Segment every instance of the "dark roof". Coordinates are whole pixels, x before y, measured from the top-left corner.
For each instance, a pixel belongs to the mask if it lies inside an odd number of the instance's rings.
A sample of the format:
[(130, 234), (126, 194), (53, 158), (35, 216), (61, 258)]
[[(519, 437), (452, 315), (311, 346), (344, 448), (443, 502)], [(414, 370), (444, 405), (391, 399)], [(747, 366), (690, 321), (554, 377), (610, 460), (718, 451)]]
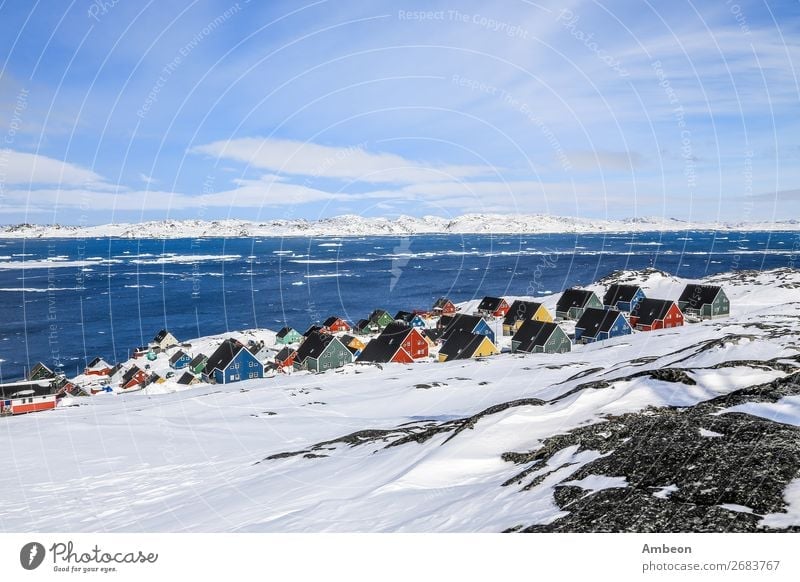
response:
[(122, 378), (122, 385), (126, 384), (130, 381), (139, 373), (143, 372), (143, 370), (137, 366), (134, 365), (126, 371)]
[(544, 322), (533, 320), (526, 320), (512, 337), (512, 341), (516, 342), (520, 342), (517, 348), (518, 351), (528, 352), (532, 351), (534, 347), (539, 346), (543, 347), (548, 340), (559, 326), (551, 322)]
[(433, 306), (433, 309), (443, 309), (447, 303), (452, 303), (453, 302), (446, 297), (439, 297), (441, 298), (437, 299)]
[(434, 341), (438, 340), (442, 335), (444, 331), (443, 329), (425, 329), (423, 333), (425, 336)]
[(174, 364), (178, 362), (179, 360), (187, 355), (184, 351), (180, 350), (179, 350), (173, 354), (169, 361), (170, 364)]
[(26, 381), (4, 384), (0, 384), (0, 398), (13, 398), (14, 395), (20, 392), (33, 391), (35, 396), (47, 395), (54, 393), (54, 384), (48, 379), (43, 379), (39, 381)]
[(456, 315), (442, 315), (439, 319), (437, 325), (439, 328), (444, 329), (451, 324)]
[(206, 363), (205, 370), (207, 375), (215, 369), (224, 370), (236, 356), (244, 346), (238, 341), (229, 337), (215, 350)]
[(481, 311), (495, 312), (501, 305), (504, 300), (502, 298), (486, 296), (480, 302), (477, 309)]
[(385, 310), (381, 309), (376, 309), (370, 314), (369, 319), (371, 321), (377, 322), (381, 317), (390, 315)]
[(155, 343), (159, 343), (164, 340), (169, 333), (167, 329), (162, 329), (154, 336), (153, 341)]
[(203, 354), (198, 354), (198, 355), (194, 357), (191, 361), (189, 365), (192, 369), (204, 363), (204, 361), (207, 361), (207, 357)]
[(446, 328), (442, 336), (448, 340), (453, 333), (462, 332), (473, 332), (482, 320), (482, 317), (464, 314), (456, 314)]
[(438, 353), (447, 355), (447, 360), (462, 359), (469, 359), (487, 336), (461, 331), (457, 331), (451, 334)]
[(345, 334), (340, 337), (340, 341), (345, 345), (348, 346), (353, 340), (357, 339), (356, 337), (348, 334)]
[(717, 286), (692, 284), (688, 284), (679, 297), (679, 302), (687, 302), (690, 308), (699, 309), (706, 304), (711, 304), (721, 290), (721, 287)]
[(360, 319), (356, 324), (354, 328), (358, 331), (361, 331), (368, 330), (372, 322), (370, 320), (366, 319)]
[(334, 336), (316, 331), (309, 334), (304, 342), (300, 345), (295, 358), (295, 362), (303, 362), (307, 357), (318, 358), (332, 341), (338, 341)]
[(295, 331), (293, 328), (289, 327), (283, 327), (277, 332), (276, 337), (279, 338), (283, 338), (289, 334), (290, 332)]
[(295, 351), (295, 350), (287, 346), (279, 351), (275, 356), (275, 360), (282, 362), (288, 359)]
[(608, 332), (621, 314), (620, 310), (608, 309), (587, 308), (574, 327), (584, 329), (583, 335), (589, 337), (596, 337), (599, 332)]
[(592, 296), (593, 292), (589, 290), (571, 288), (568, 289), (562, 294), (557, 303), (557, 311), (565, 312), (572, 308), (584, 308)]
[(384, 363), (389, 362), (394, 355), (402, 346), (403, 337), (393, 333), (388, 334), (384, 333), (367, 343), (360, 355), (356, 358), (356, 362), (371, 362)]
[(607, 290), (603, 299), (603, 304), (613, 306), (617, 304), (617, 302), (629, 302), (633, 300), (637, 293), (641, 289), (639, 285), (618, 284), (612, 284)]
[(396, 321), (387, 325), (382, 332), (380, 336), (390, 336), (397, 337), (401, 338), (401, 341), (405, 339), (406, 337), (414, 328), (402, 323)]
[(542, 304), (540, 303), (527, 301), (515, 300), (511, 305), (504, 319), (503, 323), (509, 325), (513, 325), (519, 320), (530, 320)]
[(308, 337), (313, 333), (314, 333), (318, 332), (322, 330), (322, 326), (318, 325), (311, 325), (303, 334), (303, 336), (307, 338)]
[(187, 371), (177, 380), (177, 383), (183, 385), (189, 385), (196, 380), (196, 377), (191, 373)]
[(329, 327), (335, 324), (339, 321), (345, 322), (346, 324), (345, 320), (339, 317), (335, 316), (331, 316), (324, 321), (323, 324), (324, 327)]
[(394, 318), (397, 322), (397, 320), (403, 321), (407, 323), (411, 323), (416, 316), (417, 318), (417, 314), (412, 312), (404, 311), (400, 310), (402, 311), (398, 311)]
[(93, 359), (86, 367), (91, 368), (99, 364), (104, 361), (103, 358), (98, 356)]
[(631, 315), (637, 317), (637, 325), (651, 325), (658, 320), (663, 320), (671, 307), (675, 303), (671, 300), (667, 300), (647, 298), (638, 303)]
[(41, 370), (46, 371), (48, 377), (52, 378), (56, 375), (51, 369), (42, 362), (39, 362), (33, 366), (28, 376), (32, 376)]

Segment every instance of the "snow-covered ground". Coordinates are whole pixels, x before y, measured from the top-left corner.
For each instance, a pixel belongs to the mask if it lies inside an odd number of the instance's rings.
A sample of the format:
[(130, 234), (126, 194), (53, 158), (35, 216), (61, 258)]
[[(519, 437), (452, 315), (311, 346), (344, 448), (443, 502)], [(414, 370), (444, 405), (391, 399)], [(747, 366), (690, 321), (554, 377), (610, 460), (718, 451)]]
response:
[(702, 230), (713, 231), (789, 231), (800, 230), (800, 220), (788, 220), (757, 222), (691, 222), (671, 218), (653, 217), (607, 220), (538, 215), (469, 214), (450, 218), (434, 216), (417, 217), (403, 216), (393, 219), (364, 217), (356, 215), (346, 215), (312, 221), (301, 219), (254, 222), (239, 220), (204, 221), (198, 220), (171, 220), (144, 222), (139, 224), (124, 223), (82, 227), (59, 225), (17, 225), (0, 227), (0, 238), (92, 238), (105, 237), (128, 238), (176, 238), (278, 236), (367, 236), (433, 234), (473, 234), (477, 233), (506, 234), (637, 232)]
[[(0, 419), (4, 447), (0, 465), (4, 486), (0, 531), (501, 531), (518, 525), (549, 524), (570, 513), (553, 498), (558, 488), (580, 488), (588, 497), (630, 487), (629, 479), (619, 474), (574, 475), (610, 453), (587, 446), (564, 446), (538, 464), (522, 465), (504, 453), (538, 450), (547, 439), (652, 407), (688, 407), (748, 387), (786, 378), (798, 364), (800, 349), (800, 271), (779, 270), (761, 273), (722, 274), (708, 280), (723, 285), (732, 302), (732, 317), (580, 346), (565, 354), (501, 355), (477, 361), (349, 367), (318, 375), (303, 372), (223, 386), (201, 385), (181, 390), (171, 381), (132, 394), (106, 394), (72, 400), (54, 411)], [(764, 516), (743, 512), (744, 503), (719, 503), (717, 509), (760, 520), (763, 528), (800, 526), (800, 489), (794, 481), (784, 491), (786, 506)], [(719, 419), (738, 412), (800, 426), (797, 396), (771, 404), (744, 404), (738, 409), (720, 410)], [(617, 280), (639, 280), (650, 296), (675, 298), (686, 282), (657, 272), (618, 274)], [(663, 504), (681, 488), (667, 478), (652, 491), (653, 500)], [(716, 445), (725, 439), (714, 425), (697, 431), (697, 441)], [(256, 330), (237, 334), (241, 340), (260, 339), (271, 345), (271, 331)], [(686, 374), (684, 381), (665, 380), (649, 374), (675, 368)], [(193, 339), (191, 348), (209, 350), (222, 338)], [(167, 371), (164, 357), (152, 363), (155, 371)], [(555, 294), (544, 302), (554, 307)]]

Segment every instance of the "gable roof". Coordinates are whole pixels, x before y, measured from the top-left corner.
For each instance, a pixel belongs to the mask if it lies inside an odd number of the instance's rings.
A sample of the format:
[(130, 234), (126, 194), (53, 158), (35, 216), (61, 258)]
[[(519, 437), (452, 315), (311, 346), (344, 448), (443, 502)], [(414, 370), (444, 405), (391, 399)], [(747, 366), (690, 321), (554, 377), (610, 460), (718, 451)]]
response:
[(228, 338), (218, 347), (208, 359), (205, 368), (206, 373), (209, 373), (215, 369), (224, 370), (244, 347), (240, 342), (232, 338)]
[(142, 369), (135, 365), (126, 371), (122, 378), (122, 385), (126, 384), (132, 380), (138, 373), (143, 373)]
[(23, 381), (0, 385), (0, 397), (5, 398), (13, 398), (15, 394), (22, 393), (27, 393), (28, 395), (37, 396), (46, 395), (54, 393), (54, 386), (49, 379), (43, 379), (39, 381)]
[(532, 351), (534, 347), (539, 346), (543, 347), (548, 340), (558, 328), (557, 324), (550, 322), (543, 322), (535, 320), (526, 320), (512, 337), (512, 341), (520, 343), (517, 349), (521, 351)]
[(154, 336), (153, 341), (155, 343), (159, 343), (163, 341), (170, 333), (167, 329), (162, 329)]
[(293, 328), (286, 326), (285, 326), (278, 331), (276, 335), (277, 338), (281, 339), (285, 337), (294, 330), (296, 334), (297, 332)]
[(447, 355), (447, 360), (464, 359), (470, 359), (475, 352), (487, 336), (464, 331), (454, 331), (449, 337), (438, 353)]
[(370, 321), (377, 322), (380, 318), (385, 316), (389, 316), (388, 312), (382, 309), (376, 309), (370, 314), (369, 319)]
[(382, 332), (380, 336), (391, 336), (398, 337), (402, 338), (401, 341), (405, 339), (408, 334), (412, 332), (415, 328), (406, 324), (394, 321), (386, 326)]
[(407, 323), (410, 323), (419, 315), (412, 312), (404, 311), (402, 310), (397, 312), (393, 319), (403, 321)]
[(103, 358), (98, 356), (99, 357), (95, 357), (92, 361), (88, 363), (87, 368), (92, 368), (97, 366), (101, 364), (108, 366), (107, 362), (105, 362)]
[(641, 287), (637, 285), (621, 284), (612, 284), (607, 290), (603, 298), (603, 305), (616, 305), (617, 302), (631, 302), (639, 291), (641, 290)]
[(306, 339), (300, 346), (295, 357), (295, 362), (303, 362), (306, 358), (310, 357), (318, 359), (332, 341), (338, 341), (334, 336), (324, 333), (318, 331), (314, 331), (308, 335)]
[(198, 379), (194, 375), (187, 371), (177, 380), (177, 383), (183, 385), (189, 385)]
[(295, 350), (287, 346), (279, 351), (275, 356), (275, 360), (282, 362), (286, 361), (295, 351)]
[(302, 335), (307, 338), (312, 334), (317, 332), (322, 331), (322, 326), (318, 325), (311, 325)]
[(373, 322), (367, 319), (360, 319), (353, 328), (357, 331), (363, 331), (368, 330), (370, 326)]
[(481, 301), (477, 307), (478, 311), (488, 311), (493, 312), (500, 308), (501, 305), (504, 300), (505, 299), (497, 297), (485, 296)]
[(583, 289), (571, 288), (563, 292), (557, 303), (557, 311), (565, 312), (572, 308), (584, 308), (589, 301), (593, 293), (592, 291)]
[(446, 297), (441, 297), (436, 300), (436, 301), (433, 306), (433, 309), (443, 309), (448, 303), (453, 304), (453, 302)]
[(583, 336), (594, 337), (601, 332), (609, 332), (619, 316), (621, 316), (621, 312), (614, 309), (609, 309), (587, 308), (577, 322), (575, 326), (584, 330)]
[(47, 374), (51, 376), (55, 376), (55, 373), (47, 366), (43, 362), (39, 362), (33, 366), (30, 371), (29, 375), (31, 376), (35, 374), (41, 370), (44, 370)]
[(192, 369), (204, 363), (208, 359), (204, 354), (200, 353), (192, 359), (189, 365)]
[(170, 358), (169, 362), (170, 364), (174, 364), (176, 363), (181, 359), (187, 356), (187, 355), (183, 350), (179, 350)]
[(329, 327), (334, 325), (338, 322), (340, 321), (344, 323), (346, 323), (346, 321), (342, 318), (335, 316), (330, 316), (323, 322), (323, 326), (325, 327)]
[(637, 317), (637, 325), (652, 325), (653, 322), (664, 319), (667, 313), (674, 303), (674, 301), (670, 300), (657, 299), (647, 298), (638, 303), (631, 315)]
[(701, 308), (704, 304), (711, 304), (722, 289), (720, 286), (692, 284), (687, 284), (679, 298), (679, 302), (687, 302), (690, 308), (697, 309)]
[(356, 358), (356, 362), (369, 362), (384, 363), (389, 362), (398, 350), (402, 348), (403, 337), (395, 333), (386, 334), (384, 333), (368, 342), (360, 355)]
[(483, 320), (482, 317), (464, 314), (456, 314), (452, 319), (443, 332), (442, 337), (449, 340), (450, 336), (455, 333), (462, 332), (473, 332), (476, 328)]
[(506, 325), (513, 325), (519, 320), (527, 320), (531, 319), (542, 305), (541, 303), (528, 301), (515, 300), (511, 305), (504, 319), (503, 323)]

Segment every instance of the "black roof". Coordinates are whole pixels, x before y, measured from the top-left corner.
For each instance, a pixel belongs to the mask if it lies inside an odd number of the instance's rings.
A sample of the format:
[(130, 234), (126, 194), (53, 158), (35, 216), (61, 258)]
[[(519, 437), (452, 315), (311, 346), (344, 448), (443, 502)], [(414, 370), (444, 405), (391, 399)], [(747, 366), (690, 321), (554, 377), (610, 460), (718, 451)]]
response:
[(519, 351), (528, 352), (532, 351), (535, 346), (539, 346), (543, 347), (548, 340), (559, 326), (551, 322), (543, 322), (535, 320), (526, 320), (513, 336), (512, 341), (520, 343), (517, 348)]
[(189, 365), (192, 369), (206, 362), (208, 358), (203, 354), (201, 353), (194, 357), (191, 361)]
[(400, 310), (402, 311), (398, 311), (394, 318), (396, 320), (405, 321), (403, 322), (410, 323), (417, 315), (416, 313)]
[(379, 319), (385, 315), (388, 316), (389, 314), (385, 310), (381, 309), (376, 309), (370, 314), (369, 319), (371, 321), (377, 322), (378, 320)]
[(289, 358), (295, 350), (287, 346), (279, 351), (275, 356), (275, 360), (282, 362)]
[(464, 331), (456, 331), (450, 335), (438, 353), (448, 355), (447, 360), (462, 359), (469, 359), (487, 336)]
[(183, 385), (189, 385), (196, 380), (196, 377), (191, 373), (187, 371), (177, 380), (177, 383)]
[(387, 334), (383, 333), (366, 344), (360, 355), (357, 357), (356, 362), (371, 362), (384, 363), (389, 362), (394, 355), (402, 346), (403, 337), (394, 333)]
[(603, 299), (603, 304), (613, 306), (619, 301), (626, 302), (632, 301), (641, 287), (637, 285), (621, 284), (612, 284), (607, 290)]
[(612, 309), (604, 310), (606, 309), (589, 308), (584, 311), (574, 327), (584, 329), (583, 336), (594, 337), (601, 332), (608, 332), (621, 314), (618, 310)]
[(536, 312), (541, 307), (541, 303), (519, 300), (515, 300), (511, 305), (504, 319), (504, 324), (511, 325), (515, 324), (519, 320), (530, 320)]
[(699, 309), (706, 304), (711, 304), (721, 290), (721, 287), (717, 286), (693, 284), (688, 284), (679, 297), (679, 301), (688, 303), (690, 308)]
[(486, 296), (480, 302), (477, 309), (480, 311), (486, 311), (493, 312), (497, 310), (501, 305), (504, 300), (501, 298), (496, 297)]
[(396, 321), (387, 325), (382, 332), (380, 336), (389, 336), (400, 337), (402, 341), (414, 328), (403, 323), (397, 322)]
[(95, 357), (92, 361), (88, 363), (87, 368), (91, 368), (97, 365), (103, 361), (104, 361), (102, 357), (98, 356), (99, 357)]
[(482, 317), (464, 314), (456, 314), (444, 331), (442, 337), (449, 340), (450, 336), (455, 333), (462, 332), (472, 332), (482, 320)]
[(206, 363), (205, 370), (207, 374), (215, 369), (224, 370), (230, 363), (244, 346), (238, 341), (229, 337), (215, 350)]
[(122, 378), (122, 385), (126, 384), (133, 379), (135, 375), (142, 372), (144, 370), (135, 365), (126, 371)]
[(323, 324), (324, 327), (329, 327), (333, 325), (338, 321), (341, 320), (341, 321), (345, 321), (344, 319), (336, 316), (331, 316), (324, 321)]
[(353, 328), (357, 330), (357, 331), (361, 331), (368, 330), (372, 322), (370, 320), (366, 319), (360, 319)]
[(353, 340), (357, 339), (355, 336), (347, 334), (342, 334), (344, 335), (340, 336), (340, 340), (344, 345), (348, 346)]
[(430, 339), (434, 341), (438, 340), (442, 335), (444, 331), (443, 329), (424, 329), (424, 335)]
[(322, 330), (322, 326), (318, 325), (311, 325), (303, 334), (303, 336), (307, 338), (312, 334), (318, 332)]
[(54, 383), (49, 379), (43, 379), (39, 381), (26, 381), (4, 384), (0, 384), (0, 398), (8, 399), (13, 398), (15, 394), (22, 392), (33, 391), (34, 396), (50, 395), (54, 393)]
[(638, 303), (631, 315), (637, 317), (637, 325), (649, 325), (658, 320), (663, 320), (671, 307), (675, 301), (669, 300), (647, 298)]
[(49, 378), (55, 377), (55, 373), (47, 366), (43, 362), (39, 362), (33, 366), (30, 371), (29, 376), (33, 376), (35, 374), (40, 370), (44, 370)]
[(557, 303), (557, 311), (565, 312), (572, 308), (584, 308), (593, 294), (593, 292), (589, 290), (573, 288), (568, 289), (562, 294)]
[(286, 336), (292, 331), (294, 331), (293, 328), (289, 327), (283, 327), (277, 332), (276, 337), (278, 338), (282, 338)]
[(183, 350), (177, 350), (170, 359), (169, 362), (170, 364), (174, 364), (178, 362), (179, 360), (187, 355)]
[(433, 309), (443, 309), (444, 307), (447, 303), (451, 303), (453, 302), (446, 297), (441, 297), (436, 300), (436, 301), (433, 306)]
[(457, 314), (455, 315), (442, 315), (439, 319), (437, 323), (437, 327), (441, 329), (446, 329), (446, 327), (450, 325)]
[(318, 331), (314, 331), (308, 335), (306, 339), (300, 346), (294, 361), (303, 362), (307, 357), (318, 358), (324, 351), (332, 341), (338, 341), (334, 336), (324, 333)]
[(155, 343), (159, 343), (164, 340), (169, 333), (167, 329), (162, 329), (154, 336), (153, 341)]

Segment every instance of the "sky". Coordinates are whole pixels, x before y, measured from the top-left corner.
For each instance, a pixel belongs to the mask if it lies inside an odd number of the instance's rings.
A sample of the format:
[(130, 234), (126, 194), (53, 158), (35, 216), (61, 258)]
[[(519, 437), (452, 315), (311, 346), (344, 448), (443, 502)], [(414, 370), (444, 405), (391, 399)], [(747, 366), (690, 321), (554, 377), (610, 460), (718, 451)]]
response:
[(344, 214), (371, 216), (455, 216), (467, 213), (540, 213), (589, 218), (670, 217), (708, 222), (778, 220), (800, 217), (800, 4), (787, 1), (718, 0), (701, 2), (635, 0), (628, 2), (563, 1), (435, 2), (318, 0), (313, 2), (65, 0), (0, 2), (0, 224), (32, 223), (91, 224), (168, 219), (314, 219)]

